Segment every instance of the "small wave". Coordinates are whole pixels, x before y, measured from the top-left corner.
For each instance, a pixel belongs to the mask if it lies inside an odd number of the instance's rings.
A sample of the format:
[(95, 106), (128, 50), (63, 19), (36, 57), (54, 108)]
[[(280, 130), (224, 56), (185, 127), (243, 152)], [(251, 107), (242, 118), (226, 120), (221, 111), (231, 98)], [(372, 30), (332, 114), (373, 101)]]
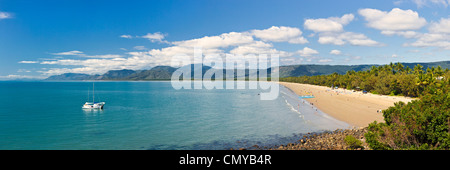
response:
[(289, 106), (290, 109), (295, 112), (301, 115), (299, 116), (303, 118), (302, 113), (292, 105), (289, 103), (287, 99), (283, 96), (285, 102), (287, 106)]

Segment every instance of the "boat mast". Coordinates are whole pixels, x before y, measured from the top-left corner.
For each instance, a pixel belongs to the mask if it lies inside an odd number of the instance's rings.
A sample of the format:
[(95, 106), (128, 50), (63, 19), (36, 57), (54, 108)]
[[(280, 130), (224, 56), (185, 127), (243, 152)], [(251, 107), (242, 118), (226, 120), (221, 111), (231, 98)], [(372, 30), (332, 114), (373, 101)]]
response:
[(95, 85), (93, 81), (93, 105), (95, 102)]

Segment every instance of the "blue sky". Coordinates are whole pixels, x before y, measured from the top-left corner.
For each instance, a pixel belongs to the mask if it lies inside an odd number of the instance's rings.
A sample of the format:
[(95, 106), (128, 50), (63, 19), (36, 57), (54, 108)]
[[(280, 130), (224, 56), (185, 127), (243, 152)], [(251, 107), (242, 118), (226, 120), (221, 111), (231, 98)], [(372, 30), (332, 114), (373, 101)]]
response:
[(428, 62), (449, 60), (450, 40), (450, 0), (403, 0), (385, 1), (328, 0), (306, 1), (229, 0), (225, 1), (214, 0), (176, 1), (163, 0), (157, 1), (141, 1), (129, 0), (125, 1), (45, 0), (40, 1), (28, 0), (0, 0), (0, 79), (33, 78), (44, 78), (52, 75), (70, 72), (93, 74), (98, 74), (114, 69), (148, 69), (157, 65), (169, 65), (171, 57), (178, 53), (193, 53), (193, 46), (201, 46), (204, 53), (235, 54), (244, 54), (278, 53), (282, 64), (342, 64), (346, 65), (363, 64), (386, 64), (390, 62)]

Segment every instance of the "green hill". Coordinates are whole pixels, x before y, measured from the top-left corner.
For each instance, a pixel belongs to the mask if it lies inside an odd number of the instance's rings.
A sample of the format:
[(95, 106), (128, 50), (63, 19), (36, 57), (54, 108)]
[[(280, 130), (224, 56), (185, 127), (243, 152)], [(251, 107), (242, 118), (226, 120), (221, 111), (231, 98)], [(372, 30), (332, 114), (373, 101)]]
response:
[[(180, 68), (176, 68), (168, 66), (157, 66), (149, 70), (134, 71), (125, 69), (123, 70), (112, 70), (102, 75), (93, 75), (73, 73), (64, 73), (66, 74), (52, 76), (46, 79), (47, 80), (57, 81), (74, 80), (170, 80), (173, 72), (174, 72), (178, 69), (191, 69), (191, 77), (193, 77), (193, 72), (196, 71), (194, 65), (189, 65)], [(348, 71), (354, 70), (355, 71), (360, 71), (369, 70), (373, 66), (380, 66), (378, 65), (364, 65), (299, 65), (279, 66), (279, 77), (290, 77), (322, 75), (327, 75), (335, 73), (344, 74)], [(418, 63), (402, 63), (405, 67), (414, 68), (414, 66), (418, 64), (422, 65), (424, 70), (430, 67), (434, 67), (441, 66), (443, 69), (450, 68), (450, 61), (440, 61), (442, 62)], [(202, 75), (212, 67), (202, 65)], [(250, 71), (246, 70), (246, 75), (247, 77)], [(223, 70), (224, 76), (226, 71), (227, 70)], [(235, 78), (237, 77), (235, 72)]]

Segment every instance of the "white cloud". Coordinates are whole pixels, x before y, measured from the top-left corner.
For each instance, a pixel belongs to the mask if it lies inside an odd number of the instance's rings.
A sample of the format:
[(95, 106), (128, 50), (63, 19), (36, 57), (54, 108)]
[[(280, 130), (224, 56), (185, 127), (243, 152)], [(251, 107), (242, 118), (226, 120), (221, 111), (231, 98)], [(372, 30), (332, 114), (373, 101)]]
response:
[(302, 36), (302, 32), (301, 30), (297, 28), (281, 26), (282, 27), (272, 26), (272, 27), (267, 29), (261, 30), (252, 30), (251, 32), (255, 37), (260, 39), (264, 41), (281, 42), (288, 42), (294, 44), (304, 44), (309, 42)]
[(307, 57), (319, 54), (320, 53), (316, 50), (306, 47), (305, 46), (302, 50), (298, 50), (296, 53), (300, 55), (300, 56)]
[(367, 26), (373, 28), (380, 30), (382, 34), (391, 36), (392, 35), (397, 35), (402, 36), (406, 38), (413, 38), (417, 37), (421, 34), (411, 30), (416, 30), (421, 28), (427, 24), (427, 21), (423, 17), (419, 17), (419, 15), (417, 12), (410, 10), (404, 10), (397, 8), (393, 8), (390, 12), (367, 8), (358, 10), (359, 14), (364, 17), (367, 22)]
[(318, 41), (321, 44), (329, 44), (340, 45), (344, 45), (345, 43), (343, 39), (341, 38), (339, 38), (339, 34), (329, 34), (325, 35), (320, 35)]
[(38, 61), (20, 61), (17, 63), (22, 63), (29, 64), (38, 63)]
[(154, 43), (156, 42), (170, 44), (168, 41), (164, 40), (167, 35), (159, 32), (155, 32), (157, 33), (147, 33), (146, 35), (140, 36), (134, 36), (125, 34), (120, 36), (122, 38), (130, 39), (137, 38), (143, 38), (147, 39), (152, 42)]
[(334, 17), (315, 19), (309, 19), (305, 20), (304, 25), (305, 29), (311, 30), (317, 33), (319, 37), (318, 42), (322, 44), (344, 45), (348, 43), (352, 45), (361, 46), (378, 46), (383, 45), (375, 41), (360, 33), (345, 32), (343, 27), (351, 22), (354, 18), (354, 14), (346, 14), (341, 17)]
[(421, 33), (414, 31), (395, 31), (385, 30), (387, 31), (382, 31), (381, 34), (390, 36), (395, 35), (402, 36), (406, 38), (416, 38), (422, 35)]
[(438, 23), (434, 22), (431, 23), (428, 29), (432, 33), (441, 33), (450, 34), (450, 18), (441, 18), (439, 22)]
[(152, 42), (168, 43), (169, 43), (168, 41), (164, 40), (166, 35), (159, 32), (155, 32), (157, 33), (147, 33), (146, 35), (142, 36), (139, 37), (141, 38), (145, 38), (151, 41)]
[(414, 42), (409, 44), (405, 44), (406, 46), (425, 47), (436, 47), (448, 50), (450, 50), (450, 35), (448, 34), (440, 34), (430, 33), (426, 33), (424, 34)]
[(443, 49), (450, 50), (450, 18), (442, 18), (437, 22), (432, 22), (428, 28), (429, 32), (428, 33), (420, 34), (420, 36), (416, 36), (417, 40), (414, 42), (410, 43), (406, 43), (405, 46), (426, 47), (435, 47)]
[(122, 35), (119, 37), (129, 39), (134, 38), (130, 35)]
[(206, 36), (202, 38), (173, 42), (172, 44), (183, 47), (202, 47), (203, 49), (218, 48), (226, 48), (231, 46), (235, 46), (247, 44), (254, 42), (254, 40), (252, 36), (248, 33), (232, 32), (228, 33), (224, 33), (220, 35), (216, 36)]
[(354, 19), (354, 15), (352, 14), (346, 14), (339, 18), (337, 17), (332, 17), (324, 19), (325, 18), (315, 19), (309, 19), (305, 20), (304, 25), (305, 29), (311, 30), (315, 32), (342, 32), (343, 30), (343, 26), (348, 24), (349, 23)]
[(83, 55), (83, 52), (75, 50), (71, 51), (65, 52), (53, 53), (51, 54), (55, 55)]
[(332, 50), (331, 49), (330, 54), (335, 55), (339, 55), (343, 53), (339, 50)]
[(99, 74), (102, 74), (110, 70), (127, 69), (132, 69), (136, 70), (150, 67), (155, 66), (154, 59), (147, 55), (139, 56), (132, 55), (131, 57), (125, 58), (112, 58), (90, 59), (79, 60), (71, 59), (65, 59), (50, 61), (43, 61), (39, 64), (54, 65), (75, 67), (76, 68), (53, 68), (46, 70), (40, 72), (47, 76), (66, 73), (70, 72), (71, 73)]
[(343, 31), (343, 25), (335, 21), (330, 20), (326, 19), (309, 19), (304, 22), (305, 29), (311, 30), (317, 32), (328, 32), (332, 31), (337, 32)]
[[(301, 38), (301, 30), (289, 27), (273, 27), (263, 30), (253, 30), (245, 32), (231, 32), (213, 36), (206, 36), (201, 38), (178, 41), (170, 43), (171, 46), (159, 49), (151, 49), (147, 51), (143, 51), (145, 47), (137, 46), (133, 48), (140, 51), (132, 51), (128, 52), (124, 55), (109, 54), (103, 55), (88, 55), (80, 51), (72, 51), (57, 53), (53, 55), (74, 55), (84, 58), (74, 59), (57, 59), (41, 61), (39, 64), (59, 66), (58, 68), (50, 68), (39, 72), (47, 76), (70, 72), (75, 73), (98, 74), (102, 74), (110, 70), (123, 69), (130, 69), (137, 70), (148, 69), (155, 66), (162, 65), (172, 65), (171, 59), (176, 55), (183, 54), (190, 56), (194, 56), (194, 47), (200, 47), (204, 56), (211, 54), (218, 54), (218, 57), (223, 57), (227, 54), (233, 54), (237, 57), (244, 57), (249, 54), (265, 54), (269, 55), (273, 54), (277, 54), (281, 57), (280, 62), (292, 64), (301, 62), (303, 60), (293, 56), (295, 53), (278, 50), (274, 48), (271, 42), (280, 42), (285, 41), (290, 43), (294, 43)], [(301, 54), (304, 56), (318, 54), (318, 52), (308, 48), (304, 48)], [(155, 33), (145, 37), (157, 41), (164, 41), (164, 36), (159, 36)], [(270, 33), (277, 34), (271, 36)]]
[(247, 44), (243, 45), (240, 45), (231, 50), (230, 51), (231, 54), (237, 54), (244, 55), (251, 54), (255, 54), (255, 52), (260, 53), (268, 54), (271, 49), (272, 49), (273, 45), (260, 41), (255, 41), (252, 43)]
[(95, 55), (87, 55), (80, 51), (74, 50), (72, 51), (64, 52), (54, 53), (50, 53), (53, 55), (71, 56), (75, 56), (87, 58), (119, 58), (123, 56), (119, 55), (113, 54)]
[(3, 19), (7, 19), (12, 18), (12, 14), (7, 12), (1, 12), (0, 10), (0, 20)]
[(322, 33), (319, 37), (318, 42), (321, 44), (326, 44), (343, 45), (347, 43), (357, 46), (383, 46), (383, 44), (373, 40), (369, 38), (363, 34), (359, 33), (347, 32), (338, 33), (334, 33), (330, 32), (332, 33)]
[(133, 49), (138, 50), (146, 50), (148, 49), (143, 46), (136, 46), (134, 47), (133, 48)]

